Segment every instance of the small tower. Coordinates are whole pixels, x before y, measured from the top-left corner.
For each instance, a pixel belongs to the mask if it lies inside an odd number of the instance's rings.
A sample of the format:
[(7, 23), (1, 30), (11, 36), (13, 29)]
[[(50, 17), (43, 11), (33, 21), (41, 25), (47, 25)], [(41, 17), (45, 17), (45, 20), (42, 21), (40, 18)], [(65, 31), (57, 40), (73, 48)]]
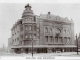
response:
[(48, 12), (47, 17), (49, 20), (50, 18), (50, 12)]
[(34, 15), (33, 10), (30, 9), (32, 8), (28, 3), (25, 7), (25, 9), (22, 15), (22, 18), (25, 18), (23, 17)]
[(80, 38), (80, 34), (79, 32), (79, 36)]

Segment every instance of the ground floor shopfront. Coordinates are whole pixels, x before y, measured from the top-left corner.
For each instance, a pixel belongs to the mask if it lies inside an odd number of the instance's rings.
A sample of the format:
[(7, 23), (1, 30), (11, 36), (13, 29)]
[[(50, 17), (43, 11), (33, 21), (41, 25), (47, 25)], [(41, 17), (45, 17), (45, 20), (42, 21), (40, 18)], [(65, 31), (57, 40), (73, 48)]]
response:
[(76, 46), (34, 46), (32, 49), (32, 46), (21, 46), (19, 47), (15, 47), (10, 49), (13, 50), (14, 53), (33, 53), (31, 52), (36, 53), (52, 53), (61, 52), (59, 53), (64, 52), (76, 52), (77, 48)]

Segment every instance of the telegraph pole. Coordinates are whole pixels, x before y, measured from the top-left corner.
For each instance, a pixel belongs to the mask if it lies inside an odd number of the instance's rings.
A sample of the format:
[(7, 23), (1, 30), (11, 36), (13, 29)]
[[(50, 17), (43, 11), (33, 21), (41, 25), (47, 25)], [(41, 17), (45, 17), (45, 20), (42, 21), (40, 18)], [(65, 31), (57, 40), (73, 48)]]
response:
[(76, 37), (77, 49), (77, 56), (78, 54), (78, 42), (77, 35), (76, 33)]

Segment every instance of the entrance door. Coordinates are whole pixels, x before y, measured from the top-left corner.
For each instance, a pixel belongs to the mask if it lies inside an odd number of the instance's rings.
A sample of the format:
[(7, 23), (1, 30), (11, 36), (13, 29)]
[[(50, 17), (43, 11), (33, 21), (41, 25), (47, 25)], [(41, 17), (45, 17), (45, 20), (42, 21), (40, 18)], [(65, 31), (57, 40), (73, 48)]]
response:
[(47, 48), (42, 48), (44, 49), (44, 53), (47, 53)]
[(26, 48), (25, 51), (25, 53), (28, 53), (28, 48)]
[(15, 50), (14, 48), (14, 52), (18, 54), (22, 53), (21, 52), (21, 49), (20, 48), (16, 48)]
[(56, 52), (59, 53), (61, 52), (61, 49), (60, 48), (56, 48)]

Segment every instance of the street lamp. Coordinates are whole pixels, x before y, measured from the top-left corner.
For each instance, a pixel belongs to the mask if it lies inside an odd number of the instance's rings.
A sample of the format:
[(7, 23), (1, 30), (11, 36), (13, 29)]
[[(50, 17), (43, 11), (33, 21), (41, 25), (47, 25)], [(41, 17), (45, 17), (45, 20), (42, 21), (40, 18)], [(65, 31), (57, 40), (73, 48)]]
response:
[(78, 42), (77, 35), (76, 33), (76, 38), (77, 50), (77, 56), (78, 54)]
[(32, 58), (33, 56), (33, 28), (34, 26), (32, 22), (32, 24)]

